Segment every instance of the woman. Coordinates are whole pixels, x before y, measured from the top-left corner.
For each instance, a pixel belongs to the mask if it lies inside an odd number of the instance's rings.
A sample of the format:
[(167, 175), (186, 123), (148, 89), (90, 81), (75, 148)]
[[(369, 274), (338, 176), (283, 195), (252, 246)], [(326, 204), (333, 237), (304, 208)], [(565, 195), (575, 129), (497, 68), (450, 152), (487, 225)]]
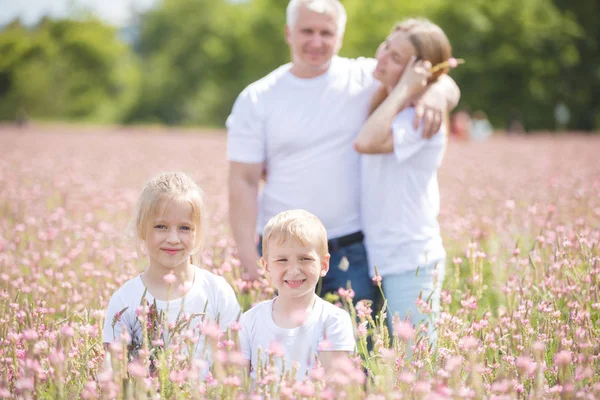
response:
[[(429, 84), (441, 78), (448, 69), (436, 67), (433, 73), (430, 66), (446, 62), (451, 58), (451, 47), (445, 34), (438, 26), (426, 20), (410, 20), (398, 25), (378, 50), (374, 77), (382, 83), (372, 100), (372, 112), (355, 141), (355, 148), (362, 153), (362, 216), (371, 268), (375, 266), (380, 276), (391, 316), (397, 313), (403, 319), (406, 315), (415, 326), (422, 320), (428, 321), (430, 312), (434, 318), (439, 311), (440, 295), (444, 275), (446, 254), (443, 246), (437, 217), (439, 213), (439, 195), (437, 172), (442, 160), (447, 139), (446, 125), (431, 139), (421, 138), (422, 127), (415, 129), (413, 125), (414, 109), (409, 103)], [(429, 322), (430, 341), (435, 342), (434, 323)]]

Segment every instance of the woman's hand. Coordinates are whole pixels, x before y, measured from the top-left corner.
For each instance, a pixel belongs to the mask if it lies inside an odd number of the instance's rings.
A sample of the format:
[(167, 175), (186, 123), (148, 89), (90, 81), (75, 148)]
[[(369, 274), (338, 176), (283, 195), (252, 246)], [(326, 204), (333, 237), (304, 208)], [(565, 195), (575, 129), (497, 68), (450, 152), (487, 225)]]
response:
[(431, 67), (431, 63), (428, 61), (417, 61), (415, 57), (413, 56), (406, 66), (400, 80), (394, 89), (394, 91), (405, 91), (405, 94), (410, 98), (414, 98), (422, 94), (427, 86), (429, 77), (431, 75), (429, 71)]

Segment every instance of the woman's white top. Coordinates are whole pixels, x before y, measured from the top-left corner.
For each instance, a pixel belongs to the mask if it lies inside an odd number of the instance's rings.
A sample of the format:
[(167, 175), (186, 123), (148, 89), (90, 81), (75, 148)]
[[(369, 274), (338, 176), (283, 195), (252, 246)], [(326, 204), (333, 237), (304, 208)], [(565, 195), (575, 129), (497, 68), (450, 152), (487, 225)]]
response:
[(381, 276), (400, 273), (412, 270), (438, 260), (444, 259), (446, 255), (443, 246), (437, 217), (439, 213), (440, 203), (437, 171), (442, 161), (447, 141), (447, 134), (444, 125), (432, 139), (422, 139), (422, 124), (416, 131), (413, 126), (414, 108), (407, 108), (399, 113), (392, 122), (393, 144), (393, 153), (368, 155), (362, 155), (361, 164), (361, 214), (371, 273), (374, 276), (374, 265)]

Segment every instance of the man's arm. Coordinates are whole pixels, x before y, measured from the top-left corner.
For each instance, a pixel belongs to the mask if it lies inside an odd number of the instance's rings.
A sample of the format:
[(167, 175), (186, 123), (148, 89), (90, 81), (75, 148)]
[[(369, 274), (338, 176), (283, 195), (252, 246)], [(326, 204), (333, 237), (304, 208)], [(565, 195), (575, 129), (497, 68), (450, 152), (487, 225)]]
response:
[(248, 163), (230, 162), (229, 178), (228, 182), (229, 188), (229, 214), (230, 224), (234, 239), (237, 245), (238, 254), (242, 267), (247, 269), (248, 275), (248, 279), (255, 280), (259, 278), (257, 261), (260, 257), (256, 248), (255, 234), (258, 211), (258, 188), (263, 166), (263, 163)]
[(415, 111), (414, 128), (417, 129), (423, 119), (423, 137), (430, 138), (439, 131), (445, 114), (456, 107), (460, 99), (460, 90), (452, 78), (447, 75), (442, 75), (437, 82), (433, 83), (427, 90), (415, 103)]

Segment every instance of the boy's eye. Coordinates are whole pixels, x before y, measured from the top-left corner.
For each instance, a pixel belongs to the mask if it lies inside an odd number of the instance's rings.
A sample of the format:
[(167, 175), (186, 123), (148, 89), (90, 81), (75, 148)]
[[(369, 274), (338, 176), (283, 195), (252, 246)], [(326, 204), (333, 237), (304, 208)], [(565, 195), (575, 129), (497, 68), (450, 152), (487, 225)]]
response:
[(285, 262), (288, 260), (285, 258), (279, 258), (281, 259), (276, 259), (276, 262)]
[(303, 257), (302, 260), (305, 261), (313, 261), (313, 258), (311, 257)]
[(186, 231), (190, 231), (193, 229), (189, 226), (183, 226), (179, 228), (182, 230)]

